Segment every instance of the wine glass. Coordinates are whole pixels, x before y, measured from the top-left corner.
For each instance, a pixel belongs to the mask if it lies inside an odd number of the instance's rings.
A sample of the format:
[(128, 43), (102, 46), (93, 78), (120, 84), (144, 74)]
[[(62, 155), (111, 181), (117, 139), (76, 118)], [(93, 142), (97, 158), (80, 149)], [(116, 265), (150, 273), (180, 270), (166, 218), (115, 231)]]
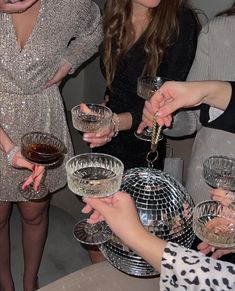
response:
[(218, 201), (209, 200), (200, 203), (196, 205), (194, 209), (193, 220), (193, 229), (196, 235), (203, 241), (215, 247), (224, 248), (228, 248), (235, 247), (235, 208), (231, 205), (225, 206)]
[[(53, 135), (49, 133), (39, 132), (29, 132), (22, 136), (21, 141), (21, 152), (24, 157), (25, 158), (32, 163), (48, 167), (50, 166), (54, 166), (61, 161), (62, 161), (65, 150), (65, 146), (58, 138)], [(34, 191), (33, 185), (29, 185), (26, 189), (21, 189), (24, 182), (20, 182), (19, 189), (22, 196), (28, 200), (37, 199), (41, 199), (48, 194), (48, 189), (45, 184), (41, 183), (38, 191)]]
[(71, 112), (72, 116), (72, 121), (74, 128), (82, 132), (91, 132), (96, 133), (104, 130), (109, 128), (112, 120), (112, 111), (107, 107), (103, 105), (98, 104), (86, 103), (87, 104), (83, 104), (84, 109), (81, 104), (76, 106), (72, 108)]
[(235, 159), (225, 156), (212, 156), (210, 157), (204, 161), (203, 166), (203, 176), (206, 183), (215, 188), (219, 188), (225, 190), (231, 191), (235, 191)]
[[(163, 77), (155, 76), (157, 77), (150, 77), (146, 76), (144, 77), (139, 77), (137, 80), (137, 92), (138, 96), (139, 96), (146, 100), (150, 100), (150, 99), (154, 94), (166, 81), (170, 81), (171, 80)], [(147, 127), (139, 134), (135, 131), (135, 136), (140, 139), (142, 140), (151, 142), (152, 138), (152, 128)], [(159, 140), (161, 140), (164, 138), (160, 135)]]
[[(202, 240), (216, 247), (226, 248), (235, 246), (235, 209), (234, 205), (235, 199), (235, 194), (234, 197), (230, 196), (231, 202), (228, 206), (224, 205), (218, 201), (207, 201), (200, 203), (196, 206), (194, 211), (193, 226), (195, 234)], [(230, 191), (235, 191), (235, 159), (224, 156), (211, 156), (203, 162), (203, 171), (202, 173), (205, 181), (212, 187)]]
[[(118, 191), (121, 185), (122, 176), (124, 168), (123, 163), (118, 159), (110, 155), (98, 153), (86, 153), (75, 156), (68, 161), (67, 160), (66, 167), (68, 186), (71, 191), (79, 196), (97, 198), (107, 197)], [(82, 243), (95, 245), (98, 244), (103, 243), (110, 239), (112, 232), (105, 222), (99, 222), (95, 224), (89, 224), (86, 220), (82, 220), (74, 226), (74, 235), (76, 239)]]

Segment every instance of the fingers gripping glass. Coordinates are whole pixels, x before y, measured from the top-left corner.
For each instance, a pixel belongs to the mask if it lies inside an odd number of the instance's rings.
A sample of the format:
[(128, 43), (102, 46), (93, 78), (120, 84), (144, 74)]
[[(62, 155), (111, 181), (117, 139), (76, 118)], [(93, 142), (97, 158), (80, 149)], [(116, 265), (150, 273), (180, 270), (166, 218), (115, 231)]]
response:
[[(64, 155), (65, 149), (64, 145), (58, 138), (53, 135), (49, 133), (35, 132), (31, 132), (24, 135), (21, 139), (21, 152), (25, 159), (35, 164), (44, 166), (48, 167), (50, 166), (54, 166), (58, 163), (62, 161)], [(45, 184), (41, 183), (38, 191), (34, 191), (33, 185), (29, 185), (26, 189), (22, 189), (23, 182), (21, 182), (19, 186), (20, 192), (25, 199), (30, 200), (37, 199), (41, 199), (48, 194), (48, 189)]]
[[(216, 247), (224, 248), (235, 247), (235, 195), (230, 198), (231, 202), (227, 207), (218, 201), (206, 201), (199, 204), (195, 207), (193, 223), (194, 232), (200, 239)], [(235, 159), (224, 156), (210, 156), (203, 164), (203, 176), (205, 181), (214, 188), (218, 188), (230, 191), (235, 191)]]
[[(155, 76), (157, 77), (151, 77), (145, 76), (147, 77), (139, 77), (137, 81), (137, 92), (138, 96), (139, 96), (146, 100), (150, 100), (150, 99), (154, 94), (166, 81), (170, 81), (169, 79), (161, 77)], [(138, 134), (139, 133), (135, 132), (135, 136), (140, 139), (142, 140), (151, 142), (152, 138), (152, 128), (148, 127), (144, 129), (142, 133)], [(161, 134), (159, 137), (159, 141), (163, 138)]]
[(91, 104), (87, 103), (89, 104), (78, 105), (73, 108), (72, 108), (71, 112), (72, 116), (72, 121), (74, 128), (82, 132), (91, 132), (96, 133), (102, 131), (109, 128), (111, 123), (112, 117), (112, 111), (107, 107), (103, 105), (97, 104)]
[[(121, 185), (122, 176), (124, 168), (123, 163), (118, 159), (110, 155), (95, 153), (86, 153), (74, 157), (69, 160), (66, 165), (66, 168), (68, 184), (69, 189), (74, 193), (80, 196), (85, 197), (98, 198), (107, 197), (118, 191)], [(103, 243), (111, 238), (112, 233), (111, 231), (105, 222), (99, 222), (95, 224), (89, 224), (84, 220), (77, 223), (74, 228), (74, 236), (79, 241), (86, 244), (98, 244)]]

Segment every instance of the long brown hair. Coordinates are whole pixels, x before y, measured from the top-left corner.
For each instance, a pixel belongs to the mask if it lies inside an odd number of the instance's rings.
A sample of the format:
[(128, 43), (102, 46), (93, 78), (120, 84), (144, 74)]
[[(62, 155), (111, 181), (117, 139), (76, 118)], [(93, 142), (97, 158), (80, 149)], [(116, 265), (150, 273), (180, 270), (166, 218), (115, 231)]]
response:
[(235, 1), (234, 1), (231, 7), (232, 8), (230, 8), (218, 13), (218, 14), (215, 15), (218, 16), (230, 16), (235, 15)]
[[(107, 0), (105, 6), (103, 22), (104, 37), (103, 46), (103, 59), (106, 72), (107, 85), (110, 87), (115, 75), (117, 64), (119, 57), (125, 54), (135, 42), (135, 37), (134, 28), (132, 22), (132, 15), (133, 5), (131, 0)], [(150, 76), (155, 74), (163, 58), (166, 48), (170, 46), (173, 38), (179, 34), (179, 28), (178, 11), (181, 6), (186, 6), (185, 1), (183, 0), (162, 0), (156, 8), (149, 9), (149, 22), (145, 32), (145, 43), (144, 50), (146, 54), (146, 64), (142, 73)]]

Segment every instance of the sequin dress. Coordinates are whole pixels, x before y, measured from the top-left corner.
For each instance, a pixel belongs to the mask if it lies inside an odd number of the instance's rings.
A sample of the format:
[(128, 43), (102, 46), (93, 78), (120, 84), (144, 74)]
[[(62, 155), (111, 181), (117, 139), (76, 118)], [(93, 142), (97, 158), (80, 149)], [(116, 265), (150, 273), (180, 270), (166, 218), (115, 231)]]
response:
[[(54, 86), (44, 90), (44, 83), (53, 76), (62, 60), (69, 62), (74, 70), (97, 51), (102, 38), (101, 27), (101, 18), (99, 9), (94, 2), (86, 0), (41, 0), (39, 13), (33, 30), (23, 49), (19, 47), (10, 15), (0, 13), (0, 124), (16, 144), (20, 144), (21, 135), (31, 131), (37, 131), (50, 132), (63, 141), (67, 148), (67, 153), (64, 162), (73, 154), (72, 146), (66, 121), (63, 103), (58, 87)], [(15, 169), (8, 165), (5, 154), (0, 151), (0, 201), (24, 201), (18, 190), (18, 185), (28, 174), (27, 170)], [(66, 176), (64, 164), (55, 169), (48, 169), (45, 184), (46, 182), (51, 193), (66, 185)]]

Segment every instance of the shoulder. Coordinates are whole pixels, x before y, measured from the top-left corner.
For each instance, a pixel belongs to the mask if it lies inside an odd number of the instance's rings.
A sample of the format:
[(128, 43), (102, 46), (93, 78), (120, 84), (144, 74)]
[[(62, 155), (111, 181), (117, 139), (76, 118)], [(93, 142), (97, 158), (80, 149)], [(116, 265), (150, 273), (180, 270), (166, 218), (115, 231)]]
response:
[(181, 26), (193, 25), (198, 26), (198, 21), (196, 15), (196, 13), (191, 9), (187, 7), (181, 7), (179, 10), (178, 15), (179, 21)]
[(234, 32), (235, 30), (235, 16), (218, 16), (220, 17), (216, 17), (211, 20), (206, 24), (203, 27), (202, 31), (204, 32), (213, 33), (217, 33), (223, 31), (229, 32), (230, 31)]

